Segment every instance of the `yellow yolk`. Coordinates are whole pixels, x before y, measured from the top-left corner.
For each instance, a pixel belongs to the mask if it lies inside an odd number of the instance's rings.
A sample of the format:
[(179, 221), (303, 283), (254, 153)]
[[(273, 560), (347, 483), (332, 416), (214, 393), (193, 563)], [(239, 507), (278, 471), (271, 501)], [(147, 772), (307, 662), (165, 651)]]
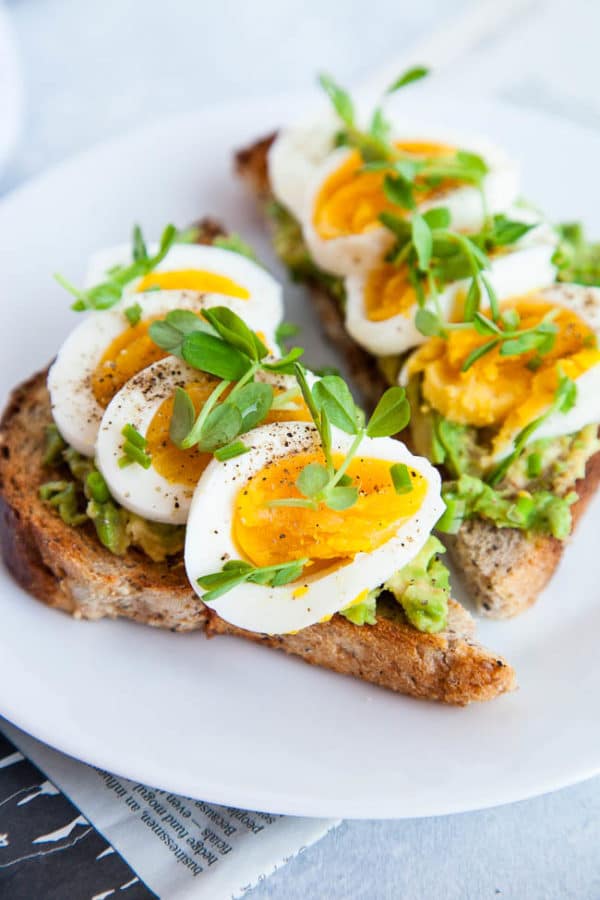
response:
[(154, 343), (147, 332), (153, 319), (147, 319), (134, 326), (126, 328), (107, 348), (91, 377), (91, 387), (95, 398), (101, 407), (106, 408), (113, 397), (128, 380), (148, 366), (167, 355)]
[[(383, 185), (386, 171), (363, 171), (363, 161), (359, 151), (353, 151), (336, 171), (326, 179), (317, 196), (313, 216), (313, 223), (318, 236), (326, 240), (352, 234), (361, 234), (380, 225), (378, 217), (385, 210), (399, 215), (399, 209), (384, 196)], [(403, 157), (418, 159), (451, 156), (455, 149), (441, 144), (423, 142), (400, 142), (395, 145)], [(446, 178), (437, 186), (419, 192), (419, 199), (423, 202), (440, 196), (455, 183)]]
[[(189, 449), (180, 449), (170, 440), (169, 431), (175, 397), (170, 396), (161, 403), (150, 424), (146, 436), (148, 442), (147, 451), (151, 455), (153, 468), (170, 483), (195, 486), (204, 470), (213, 458), (211, 453), (200, 452), (196, 447)], [(198, 371), (198, 381), (188, 384), (185, 388), (192, 400), (197, 416), (219, 381)], [(311, 417), (303, 400), (299, 398), (297, 402), (290, 403), (290, 410), (271, 410), (262, 424), (279, 421), (310, 421)], [(225, 400), (232, 387), (221, 395)]]
[(205, 293), (217, 293), (246, 300), (250, 297), (249, 291), (229, 278), (216, 273), (199, 270), (190, 269), (185, 270), (151, 273), (142, 278), (135, 291), (140, 292), (158, 288), (162, 290), (187, 290)]
[(366, 279), (364, 293), (365, 310), (369, 321), (383, 321), (400, 314), (409, 316), (416, 302), (415, 292), (407, 277), (408, 271), (406, 266), (399, 267), (384, 263), (372, 269)]
[[(151, 455), (153, 468), (169, 482), (189, 486), (194, 486), (213, 457), (211, 453), (201, 452), (195, 447), (185, 450), (178, 448), (169, 438), (169, 430), (175, 396), (170, 396), (161, 403), (150, 424), (146, 436), (148, 442), (147, 451)], [(192, 400), (197, 416), (219, 381), (198, 371), (198, 381), (186, 385), (185, 389)]]
[[(399, 496), (395, 491), (390, 474), (390, 461), (371, 458), (357, 457), (350, 464), (348, 473), (359, 490), (359, 498), (355, 505), (343, 511), (334, 511), (322, 504), (315, 510), (302, 507), (268, 506), (270, 500), (301, 497), (294, 484), (301, 470), (309, 463), (323, 462), (322, 454), (314, 452), (302, 452), (273, 461), (253, 476), (237, 495), (234, 513), (233, 538), (246, 559), (258, 566), (269, 566), (304, 557), (311, 559), (311, 566), (305, 569), (305, 574), (345, 564), (360, 552), (372, 552), (393, 537), (404, 522), (418, 511), (426, 493), (427, 483), (423, 476), (409, 469), (413, 490)], [(339, 467), (344, 457), (334, 454), (334, 464)]]
[(494, 452), (503, 448), (513, 435), (551, 406), (558, 383), (559, 370), (573, 380), (600, 362), (600, 352), (596, 347), (596, 335), (573, 311), (529, 298), (502, 305), (516, 308), (521, 316), (521, 329), (533, 328), (551, 309), (557, 310), (553, 322), (559, 327), (554, 348), (542, 357), (538, 368), (530, 369), (527, 365), (534, 356), (534, 351), (514, 356), (501, 356), (497, 348), (483, 356), (464, 373), (461, 368), (468, 354), (490, 339), (471, 329), (451, 331), (447, 339), (432, 338), (412, 355), (408, 367), (409, 375), (422, 373), (422, 394), (425, 401), (445, 417), (457, 423), (495, 429)]

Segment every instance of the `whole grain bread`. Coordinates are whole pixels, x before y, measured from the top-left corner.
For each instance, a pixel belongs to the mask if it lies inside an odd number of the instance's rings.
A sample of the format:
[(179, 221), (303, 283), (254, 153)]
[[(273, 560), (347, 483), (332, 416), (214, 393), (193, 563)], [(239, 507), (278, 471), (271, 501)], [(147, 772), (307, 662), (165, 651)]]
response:
[(121, 557), (117, 557), (103, 547), (97, 537), (92, 523), (76, 528), (66, 525), (55, 511), (39, 498), (39, 486), (43, 482), (64, 477), (64, 471), (43, 466), (46, 427), (52, 420), (46, 382), (47, 372), (43, 370), (15, 389), (0, 422), (0, 538), (4, 560), (11, 573), (26, 590), (51, 607), (63, 610), (78, 618), (93, 619), (122, 616), (152, 625), (179, 630), (203, 628), (206, 618), (206, 611), (187, 581), (181, 560), (156, 563), (134, 548)]
[(133, 548), (122, 557), (114, 556), (99, 543), (92, 524), (74, 528), (64, 523), (54, 510), (39, 499), (39, 485), (45, 481), (64, 476), (64, 471), (48, 469), (43, 463), (46, 425), (52, 420), (44, 370), (14, 390), (0, 423), (0, 543), (4, 560), (17, 581), (42, 602), (80, 618), (125, 617), (151, 625), (181, 631), (206, 628), (208, 635), (233, 634), (293, 653), (314, 664), (357, 677), (405, 694), (459, 705), (492, 698), (515, 687), (515, 673), (505, 660), (483, 649), (473, 638), (474, 623), (466, 611), (451, 601), (448, 630), (433, 636), (418, 632), (404, 620), (399, 608), (381, 616), (375, 626), (357, 627), (340, 616), (292, 635), (270, 636), (244, 632), (228, 624), (206, 609), (188, 584), (181, 557), (166, 563), (155, 563)]
[[(483, 518), (465, 521), (455, 537), (442, 536), (472, 598), (479, 613), (494, 618), (509, 618), (520, 614), (533, 604), (556, 570), (566, 546), (564, 542), (543, 535), (529, 536), (515, 528), (499, 528)], [(341, 308), (336, 298), (328, 294), (322, 285), (308, 281), (309, 292), (328, 338), (346, 359), (352, 376), (367, 406), (372, 408), (388, 385), (373, 356), (359, 347), (347, 333)], [(268, 152), (277, 134), (273, 133), (238, 152), (235, 158), (235, 170), (262, 204), (271, 197), (268, 168)], [(574, 528), (600, 483), (600, 452), (588, 462), (585, 477), (574, 486), (580, 500), (572, 507)], [(406, 442), (411, 443), (408, 430), (402, 437)]]

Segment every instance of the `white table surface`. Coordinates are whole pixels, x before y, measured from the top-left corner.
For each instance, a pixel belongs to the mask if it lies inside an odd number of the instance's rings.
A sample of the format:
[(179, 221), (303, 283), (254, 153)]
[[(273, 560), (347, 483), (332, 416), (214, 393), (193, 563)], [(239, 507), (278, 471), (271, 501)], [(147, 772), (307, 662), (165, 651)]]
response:
[[(375, 0), (361, 4), (340, 0), (270, 0), (202, 2), (191, 0), (102, 0), (9, 0), (24, 69), (26, 106), (22, 140), (13, 161), (0, 176), (0, 195), (52, 164), (103, 139), (172, 112), (185, 111), (218, 99), (265, 94), (277, 90), (306, 88), (323, 64), (345, 82), (360, 77), (438, 25), (443, 18), (475, 5), (477, 0), (419, 0)], [(487, 811), (443, 818), (393, 822), (347, 822), (252, 891), (252, 898), (322, 898), (343, 900), (504, 898), (558, 900), (597, 900), (600, 896), (600, 778), (538, 799)], [(600, 19), (596, 15), (589, 27), (598, 34)], [(370, 763), (377, 766), (377, 747)]]

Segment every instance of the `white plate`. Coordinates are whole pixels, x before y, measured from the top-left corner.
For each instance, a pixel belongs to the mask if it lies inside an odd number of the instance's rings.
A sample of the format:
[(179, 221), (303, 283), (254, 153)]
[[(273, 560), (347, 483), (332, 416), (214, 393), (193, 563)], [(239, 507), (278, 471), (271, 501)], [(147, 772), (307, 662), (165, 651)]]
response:
[[(353, 817), (412, 817), (463, 811), (513, 801), (572, 783), (600, 771), (600, 666), (598, 662), (600, 558), (597, 548), (600, 505), (588, 514), (551, 587), (533, 610), (511, 623), (479, 623), (482, 640), (512, 661), (519, 675), (520, 691), (491, 703), (457, 709), (411, 700), (230, 638), (208, 641), (200, 634), (177, 635), (121, 622), (76, 622), (31, 600), (1, 571), (0, 711), (22, 728), (63, 751), (133, 779), (209, 801), (293, 814)], [(206, 212), (220, 216), (260, 248), (266, 248), (257, 213), (229, 173), (232, 149), (269, 130), (298, 107), (293, 97), (219, 108), (167, 121), (76, 158), (10, 196), (0, 207), (0, 347), (2, 390), (47, 362), (74, 319), (65, 296), (49, 279), (56, 268), (77, 280), (90, 250), (125, 238), (133, 220), (140, 220), (154, 236), (168, 219), (182, 224)], [(557, 217), (583, 217), (593, 230), (600, 232), (599, 207), (590, 177), (600, 157), (600, 137), (552, 119), (488, 104), (466, 103), (461, 107), (433, 98), (427, 110), (433, 120), (485, 131), (522, 158), (526, 192)], [(302, 292), (289, 292), (289, 317), (309, 323)], [(327, 359), (314, 326), (307, 331), (314, 361)]]

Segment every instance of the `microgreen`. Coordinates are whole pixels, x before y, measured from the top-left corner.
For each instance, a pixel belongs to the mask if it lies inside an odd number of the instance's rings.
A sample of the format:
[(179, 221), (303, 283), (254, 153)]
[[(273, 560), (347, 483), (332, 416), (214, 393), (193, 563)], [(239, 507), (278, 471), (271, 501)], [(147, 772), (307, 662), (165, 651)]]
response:
[(557, 314), (556, 310), (551, 310), (535, 325), (527, 329), (519, 329), (520, 319), (517, 309), (510, 309), (501, 315), (496, 323), (479, 312), (475, 313), (472, 323), (473, 327), (482, 335), (492, 335), (491, 339), (474, 349), (464, 360), (460, 371), (465, 372), (476, 362), (497, 347), (501, 356), (510, 356), (519, 355), (533, 351), (540, 357), (551, 351), (555, 344), (558, 328), (552, 320)]
[[(204, 320), (188, 310), (173, 310), (162, 320), (152, 323), (149, 333), (154, 342), (163, 349), (184, 359), (190, 366), (220, 379), (197, 416), (191, 399), (183, 388), (176, 389), (170, 427), (170, 437), (177, 446), (186, 450), (196, 445), (201, 451), (215, 453), (264, 421), (275, 400), (275, 393), (271, 384), (255, 380), (258, 372), (281, 373), (293, 373), (293, 366), (303, 352), (301, 348), (293, 348), (283, 359), (273, 360), (268, 357), (268, 351), (256, 333), (249, 328), (242, 319), (226, 307), (213, 307), (203, 311)], [(226, 399), (222, 398), (226, 390), (230, 392)], [(295, 388), (293, 393), (297, 398), (299, 390)]]
[(564, 374), (559, 367), (558, 372), (558, 384), (552, 402), (546, 411), (523, 428), (515, 437), (513, 451), (502, 460), (492, 471), (486, 479), (487, 483), (493, 487), (500, 483), (513, 463), (519, 458), (532, 435), (555, 413), (567, 414), (576, 403), (577, 395), (577, 386), (575, 382)]
[(558, 267), (558, 280), (562, 282), (572, 282), (587, 285), (596, 286), (600, 285), (600, 243), (588, 242), (585, 236), (584, 229), (580, 223), (570, 222), (558, 226), (557, 230), (560, 241), (552, 261)]
[[(325, 463), (311, 463), (304, 467), (296, 480), (296, 487), (302, 496), (294, 498), (284, 498), (268, 502), (270, 506), (292, 506), (316, 509), (322, 502), (331, 509), (340, 511), (351, 507), (358, 499), (358, 489), (346, 473), (357, 452), (364, 437), (380, 437), (395, 435), (408, 424), (410, 412), (403, 388), (395, 387), (389, 388), (382, 397), (369, 421), (365, 424), (364, 412), (356, 405), (346, 383), (338, 376), (325, 376), (310, 387), (306, 378), (306, 372), (300, 364), (296, 364), (296, 377), (304, 399), (320, 437)], [(331, 424), (355, 437), (338, 469), (333, 463)]]
[(288, 349), (286, 345), (289, 340), (298, 335), (301, 329), (299, 325), (291, 322), (281, 322), (277, 327), (275, 331), (275, 341), (281, 354), (284, 355), (287, 353)]
[(125, 440), (122, 447), (123, 456), (119, 458), (118, 463), (119, 467), (123, 468), (134, 463), (139, 464), (142, 468), (147, 469), (151, 466), (151, 456), (146, 452), (148, 444), (148, 442), (132, 424), (128, 423), (123, 428), (121, 433)]
[(205, 602), (209, 603), (241, 584), (249, 582), (274, 587), (282, 586), (298, 579), (302, 574), (304, 566), (309, 562), (307, 557), (288, 562), (265, 567), (255, 567), (243, 560), (230, 560), (225, 563), (221, 571), (199, 577), (196, 582), (207, 592), (200, 598)]
[(153, 271), (166, 256), (174, 243), (180, 242), (185, 233), (177, 231), (174, 225), (168, 224), (162, 233), (157, 252), (150, 256), (139, 225), (134, 226), (132, 240), (132, 259), (130, 263), (115, 266), (106, 273), (106, 279), (93, 287), (80, 290), (59, 273), (55, 275), (56, 281), (76, 298), (72, 306), (75, 311), (94, 310), (103, 310), (112, 307), (121, 299), (125, 286), (135, 279), (143, 277)]

